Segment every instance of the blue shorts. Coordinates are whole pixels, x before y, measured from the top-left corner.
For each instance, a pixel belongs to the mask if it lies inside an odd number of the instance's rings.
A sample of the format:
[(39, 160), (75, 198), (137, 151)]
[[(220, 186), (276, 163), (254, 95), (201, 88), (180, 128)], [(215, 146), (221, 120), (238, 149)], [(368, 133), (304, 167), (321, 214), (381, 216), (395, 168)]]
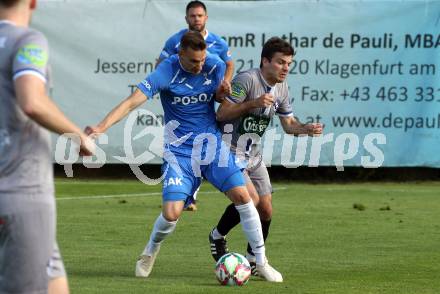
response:
[[(163, 201), (184, 201), (186, 206), (194, 201), (192, 196), (200, 185), (202, 176), (206, 179), (221, 192), (225, 192), (235, 187), (241, 186), (245, 186), (245, 180), (242, 171), (244, 168), (236, 163), (235, 155), (228, 150), (227, 154), (223, 153), (223, 158), (220, 153), (220, 146), (225, 143), (221, 142), (217, 147), (214, 159), (210, 163), (205, 165), (201, 164), (198, 165), (197, 160), (186, 155), (182, 155), (173, 153), (171, 157), (165, 155), (165, 161), (161, 168), (164, 175), (163, 188)], [(194, 167), (201, 169), (201, 176), (195, 174)]]

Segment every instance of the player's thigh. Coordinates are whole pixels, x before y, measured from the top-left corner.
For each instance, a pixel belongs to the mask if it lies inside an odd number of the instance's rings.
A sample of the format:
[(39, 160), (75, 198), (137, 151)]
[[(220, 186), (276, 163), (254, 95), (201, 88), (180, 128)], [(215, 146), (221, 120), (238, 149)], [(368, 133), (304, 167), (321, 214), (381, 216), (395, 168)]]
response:
[(228, 160), (226, 163), (219, 160), (219, 156), (207, 166), (203, 167), (202, 172), (205, 178), (213, 185), (219, 190), (224, 193), (235, 188), (241, 187), (245, 187), (246, 183), (242, 173), (243, 168), (236, 163), (236, 159), (233, 153), (229, 152), (228, 156)]
[(164, 162), (162, 169), (164, 174), (163, 189), (163, 216), (170, 221), (174, 221), (178, 219), (184, 206), (187, 205), (193, 201), (193, 194), (200, 185), (200, 178), (195, 177), (191, 167), (191, 159), (186, 157), (178, 157), (176, 162), (172, 163), (168, 162)]
[(47, 271), (47, 267), (53, 248), (55, 237), (55, 210), (53, 205), (47, 204), (39, 204), (33, 203), (32, 208), (28, 208), (6, 215), (0, 216), (1, 221), (0, 230), (0, 281), (0, 293), (47, 293), (49, 278)]
[(247, 170), (248, 175), (252, 182), (259, 197), (259, 201), (257, 205), (256, 205), (260, 215), (261, 219), (267, 220), (271, 218), (272, 214), (272, 191), (273, 191), (269, 175), (266, 167), (263, 162), (255, 168)]

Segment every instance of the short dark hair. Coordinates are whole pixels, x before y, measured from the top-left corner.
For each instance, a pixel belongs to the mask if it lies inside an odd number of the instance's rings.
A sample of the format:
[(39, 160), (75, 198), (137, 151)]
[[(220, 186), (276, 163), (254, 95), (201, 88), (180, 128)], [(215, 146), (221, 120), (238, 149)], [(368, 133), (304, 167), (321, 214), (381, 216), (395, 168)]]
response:
[(192, 8), (202, 7), (204, 10), (206, 14), (207, 10), (207, 9), (204, 3), (200, 1), (191, 1), (187, 4), (186, 9), (186, 14), (188, 14), (188, 11)]
[(207, 48), (206, 43), (203, 37), (200, 32), (194, 31), (188, 31), (182, 36), (180, 44), (181, 49), (185, 50), (189, 48), (190, 48), (197, 51), (204, 50)]
[(263, 62), (263, 58), (267, 58), (270, 62), (275, 53), (279, 52), (287, 56), (293, 56), (296, 54), (294, 49), (291, 44), (284, 40), (278, 37), (273, 37), (266, 41), (266, 42), (263, 46), (262, 53), (261, 51), (261, 56), (260, 69), (262, 66)]
[(8, 8), (12, 7), (16, 5), (23, 0), (0, 0), (0, 6), (7, 8)]

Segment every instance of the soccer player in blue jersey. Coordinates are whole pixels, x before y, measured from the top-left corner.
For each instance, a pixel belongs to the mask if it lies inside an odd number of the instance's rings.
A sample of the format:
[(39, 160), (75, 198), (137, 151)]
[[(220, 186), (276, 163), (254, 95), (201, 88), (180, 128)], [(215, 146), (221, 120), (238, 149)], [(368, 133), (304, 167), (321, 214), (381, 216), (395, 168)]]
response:
[[(87, 127), (87, 133), (102, 133), (148, 99), (159, 93), (165, 116), (164, 157), (163, 169), (165, 173), (163, 188), (163, 205), (162, 212), (156, 220), (148, 242), (136, 265), (136, 277), (149, 277), (162, 242), (175, 228), (185, 204), (192, 196), (203, 176), (218, 189), (226, 194), (234, 204), (239, 213), (243, 230), (255, 254), (258, 269), (262, 278), (272, 282), (282, 282), (282, 276), (267, 263), (261, 225), (257, 211), (247, 191), (241, 169), (236, 165), (234, 156), (226, 145), (221, 139), (221, 133), (217, 125), (214, 107), (214, 98), (223, 98), (230, 92), (229, 83), (222, 81), (226, 64), (217, 56), (207, 53), (205, 41), (199, 32), (189, 31), (184, 34), (181, 41), (179, 54), (171, 56), (164, 61), (144, 80), (138, 85), (138, 89), (109, 113), (96, 127)], [(212, 160), (206, 162), (207, 157)]]
[(204, 38), (207, 45), (207, 51), (212, 54), (218, 55), (226, 64), (225, 79), (230, 82), (233, 76), (234, 66), (229, 48), (225, 40), (217, 35), (210, 32), (206, 29), (206, 25), (208, 18), (206, 5), (200, 1), (190, 1), (186, 7), (186, 14), (185, 19), (188, 25), (188, 29), (183, 29), (173, 35), (167, 40), (158, 60), (158, 63), (173, 55), (178, 53), (182, 36), (189, 30), (197, 31), (201, 33)]
[[(190, 1), (186, 7), (186, 14), (185, 19), (188, 25), (188, 29), (184, 29), (171, 36), (166, 42), (158, 60), (158, 64), (162, 61), (171, 56), (178, 53), (180, 45), (180, 41), (184, 33), (185, 33), (189, 30), (197, 31), (201, 33), (204, 38), (207, 45), (207, 51), (212, 54), (218, 55), (226, 64), (225, 79), (226, 81), (230, 82), (233, 76), (234, 67), (229, 48), (225, 40), (217, 35), (210, 32), (206, 29), (206, 25), (208, 17), (207, 13), (207, 9), (204, 3), (200, 1)], [(197, 193), (199, 189), (197, 189), (193, 196), (193, 203), (189, 203), (184, 210), (194, 211), (197, 209), (196, 200)]]

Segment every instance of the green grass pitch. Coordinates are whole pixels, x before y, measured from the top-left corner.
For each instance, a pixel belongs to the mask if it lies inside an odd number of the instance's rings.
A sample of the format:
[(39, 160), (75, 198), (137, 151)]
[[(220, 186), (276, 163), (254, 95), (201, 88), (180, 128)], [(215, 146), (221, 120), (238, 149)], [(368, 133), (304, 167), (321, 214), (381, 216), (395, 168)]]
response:
[[(136, 259), (146, 243), (154, 221), (160, 211), (161, 199), (160, 186), (147, 186), (137, 181), (96, 181), (58, 180), (56, 184), (58, 213), (58, 239), (69, 276), (71, 293), (307, 293), (440, 293), (440, 183), (386, 184), (308, 184), (274, 183), (274, 215), (269, 238), (266, 247), (269, 260), (283, 275), (284, 283), (272, 284), (253, 277), (245, 287), (221, 287), (214, 278), (214, 262), (210, 254), (207, 236), (229, 202), (224, 196), (207, 183), (202, 186), (197, 212), (184, 212), (175, 231), (163, 244), (151, 276), (147, 279), (134, 278), (134, 268)], [(229, 250), (241, 253), (245, 251), (245, 240), (239, 225), (228, 236)]]

